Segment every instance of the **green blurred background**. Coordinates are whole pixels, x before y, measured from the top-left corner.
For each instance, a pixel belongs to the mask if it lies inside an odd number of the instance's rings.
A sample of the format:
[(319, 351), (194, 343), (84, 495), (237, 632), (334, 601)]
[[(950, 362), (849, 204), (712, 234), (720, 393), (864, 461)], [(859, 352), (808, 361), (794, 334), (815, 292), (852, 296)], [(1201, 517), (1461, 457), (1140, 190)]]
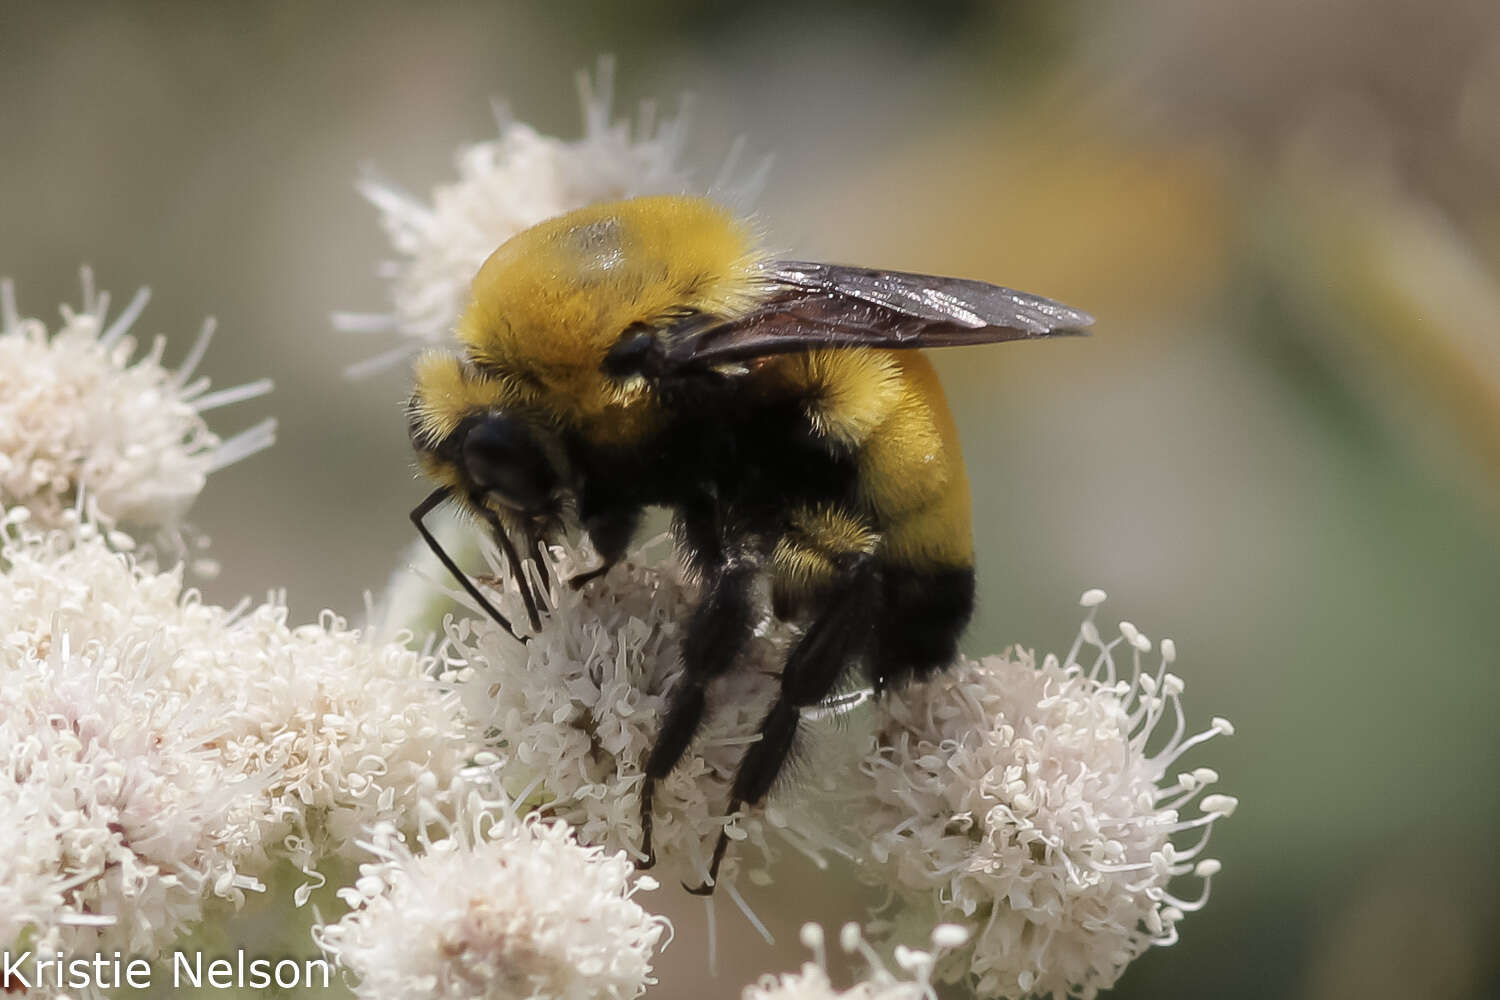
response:
[[(205, 313), (221, 321), (204, 369), (222, 386), (269, 374), (277, 393), (213, 419), (230, 431), (272, 411), (282, 422), (277, 448), (214, 477), (195, 513), (226, 569), (206, 590), (217, 601), (285, 586), (300, 620), (327, 606), (356, 615), (412, 534), (405, 515), (423, 490), (413, 479), (400, 411), (405, 371), (351, 383), (340, 369), (374, 351), (369, 339), (331, 332), (329, 311), (385, 307), (373, 263), (388, 252), (374, 214), (352, 185), (362, 163), (418, 192), (451, 177), (454, 148), (492, 135), (491, 97), (550, 134), (578, 134), (573, 71), (616, 53), (622, 110), (641, 98), (697, 94), (693, 155), (708, 180), (734, 136), (778, 157), (760, 211), (777, 245), (809, 257), (979, 277), (1058, 297), (1099, 317), (1092, 339), (941, 354), (974, 481), (983, 606), (966, 648), (1067, 645), (1085, 587), (1109, 589), (1107, 611), (1177, 640), (1193, 719), (1226, 714), (1239, 729), (1189, 762), (1215, 766), (1242, 807), (1214, 838), (1227, 870), (1177, 946), (1148, 954), (1125, 975), (1117, 997), (1499, 997), (1497, 873), (1500, 522), (1500, 6), (1479, 0), (1261, 0), (1255, 4), (890, 2), (714, 4), (653, 0), (629, 4), (0, 4), (0, 273), (16, 278), (24, 312), (51, 317), (57, 301), (76, 301), (79, 262), (120, 298), (145, 283), (157, 290), (140, 332), (168, 332), (180, 357)], [(798, 964), (797, 924), (853, 916), (847, 879), (788, 876), (753, 900), (779, 939), (769, 948), (726, 906), (719, 911), (720, 979), (707, 982), (698, 901), (673, 901), (680, 937), (662, 960), (663, 996), (731, 996), (756, 973)]]

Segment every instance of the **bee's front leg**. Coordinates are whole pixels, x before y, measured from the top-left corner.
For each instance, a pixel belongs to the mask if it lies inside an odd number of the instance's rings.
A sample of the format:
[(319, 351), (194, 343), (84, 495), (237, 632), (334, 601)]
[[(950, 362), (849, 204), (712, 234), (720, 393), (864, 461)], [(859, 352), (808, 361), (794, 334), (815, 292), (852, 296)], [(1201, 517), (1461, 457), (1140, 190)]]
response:
[(594, 569), (573, 575), (566, 582), (574, 590), (580, 589), (589, 582), (605, 574), (622, 559), (638, 528), (642, 513), (640, 507), (616, 507), (593, 512), (581, 518), (582, 526), (595, 550), (601, 558), (601, 564)]

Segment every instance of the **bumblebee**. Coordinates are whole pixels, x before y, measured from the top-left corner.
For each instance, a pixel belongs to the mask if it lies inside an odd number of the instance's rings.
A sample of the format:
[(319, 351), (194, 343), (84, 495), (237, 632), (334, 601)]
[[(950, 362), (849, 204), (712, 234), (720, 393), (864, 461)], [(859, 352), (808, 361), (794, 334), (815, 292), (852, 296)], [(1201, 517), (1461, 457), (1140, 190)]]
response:
[[(670, 509), (683, 560), (702, 583), (701, 597), (685, 627), (681, 675), (647, 761), (640, 800), (643, 868), (651, 866), (653, 789), (683, 757), (704, 717), (706, 687), (735, 667), (757, 620), (755, 583), (767, 580), (774, 614), (804, 625), (781, 670), (779, 694), (735, 773), (728, 814), (763, 800), (793, 750), (802, 711), (822, 704), (848, 672), (859, 671), (878, 692), (949, 665), (973, 608), (974, 578), (969, 487), (954, 423), (933, 367), (918, 349), (1080, 334), (1092, 318), (1051, 300), (976, 281), (773, 259), (762, 251), (748, 226), (716, 203), (695, 197), (657, 196), (598, 204), (541, 223), (502, 244), (479, 269), (457, 331), (464, 353), (427, 355), (419, 361), (407, 415), (420, 467), (438, 486), (410, 515), (421, 535), (476, 602), (514, 636), (517, 631), (439, 547), (422, 518), (448, 500), (491, 528), (514, 573), (533, 631), (541, 621), (513, 535), (532, 559), (540, 543), (573, 525), (587, 533), (603, 564), (568, 582), (579, 587), (621, 559), (647, 507)], [(710, 894), (729, 840), (720, 833), (706, 882), (692, 892)]]

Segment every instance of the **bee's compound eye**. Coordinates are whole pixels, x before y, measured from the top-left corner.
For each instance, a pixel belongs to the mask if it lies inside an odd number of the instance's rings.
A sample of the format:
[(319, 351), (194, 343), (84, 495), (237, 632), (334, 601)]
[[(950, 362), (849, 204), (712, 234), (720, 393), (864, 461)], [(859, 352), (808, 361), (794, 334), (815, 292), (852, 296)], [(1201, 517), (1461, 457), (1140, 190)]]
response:
[(465, 466), (471, 480), (480, 488), (495, 495), (508, 506), (527, 512), (537, 512), (545, 509), (557, 482), (556, 474), (529, 428), (520, 420), (502, 415), (491, 415), (474, 425), (464, 439), (463, 452)]

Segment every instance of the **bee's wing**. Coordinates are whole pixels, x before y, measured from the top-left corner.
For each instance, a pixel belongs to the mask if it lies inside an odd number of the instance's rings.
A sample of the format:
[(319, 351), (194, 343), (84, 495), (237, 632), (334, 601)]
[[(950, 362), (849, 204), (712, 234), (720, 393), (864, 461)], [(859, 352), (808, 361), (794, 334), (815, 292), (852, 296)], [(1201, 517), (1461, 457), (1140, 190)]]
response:
[(700, 316), (667, 333), (666, 357), (670, 363), (685, 365), (717, 364), (773, 354), (821, 348), (870, 347), (889, 349), (957, 346), (1081, 334), (1094, 320), (1087, 314), (1048, 299), (977, 281), (812, 263), (776, 262), (769, 267), (765, 279), (771, 291), (763, 303), (746, 315), (732, 320), (707, 322)]

